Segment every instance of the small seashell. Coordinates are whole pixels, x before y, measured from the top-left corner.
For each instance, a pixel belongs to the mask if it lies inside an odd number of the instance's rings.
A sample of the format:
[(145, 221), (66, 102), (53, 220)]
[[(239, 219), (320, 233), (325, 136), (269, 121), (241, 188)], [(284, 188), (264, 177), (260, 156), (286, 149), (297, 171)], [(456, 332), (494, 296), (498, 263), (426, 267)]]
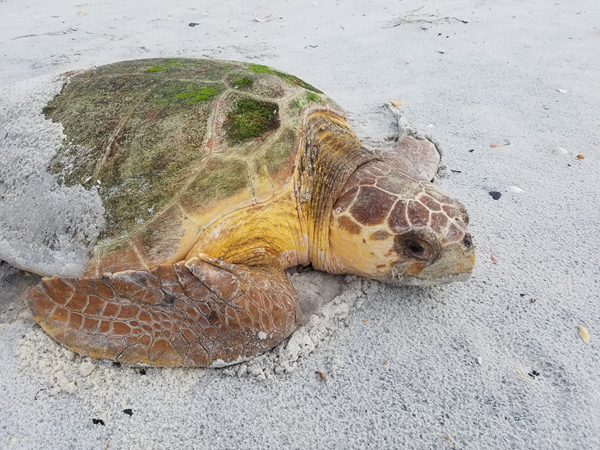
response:
[(508, 191), (515, 193), (518, 193), (523, 192), (523, 189), (520, 188), (516, 186), (509, 186), (508, 189)]
[(482, 365), (482, 359), (481, 357), (477, 357), (476, 360), (479, 365)]
[(589, 343), (590, 339), (590, 336), (588, 331), (584, 326), (580, 325), (579, 324), (578, 329), (581, 338), (585, 343)]
[(563, 93), (568, 93), (568, 91), (563, 89), (558, 89), (557, 88), (558, 92)]
[(272, 15), (267, 15), (261, 18), (260, 19), (256, 12), (253, 13), (253, 14), (256, 21), (259, 22), (266, 22), (271, 19)]
[(498, 261), (498, 260), (494, 255), (490, 255), (490, 259), (493, 263), (497, 263)]
[(494, 143), (490, 144), (490, 147), (493, 148), (500, 148), (500, 145), (496, 144), (497, 143)]
[(555, 154), (567, 154), (568, 152), (565, 148), (559, 147), (557, 147), (554, 151)]
[(581, 160), (586, 158), (581, 154), (578, 154), (577, 156), (578, 157), (576, 158)]
[(402, 102), (392, 101), (390, 102), (393, 106), (398, 107), (402, 106), (403, 104)]

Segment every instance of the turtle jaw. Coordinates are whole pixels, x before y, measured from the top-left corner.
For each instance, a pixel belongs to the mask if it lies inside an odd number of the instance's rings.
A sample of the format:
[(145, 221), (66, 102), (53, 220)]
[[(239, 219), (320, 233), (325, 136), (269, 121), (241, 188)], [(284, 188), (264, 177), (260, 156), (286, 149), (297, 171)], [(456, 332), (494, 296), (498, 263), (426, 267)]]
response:
[(456, 246), (444, 252), (434, 263), (427, 265), (419, 261), (409, 260), (393, 266), (389, 274), (383, 281), (389, 284), (398, 285), (428, 286), (446, 284), (458, 281), (467, 281), (471, 276), (476, 259), (474, 250), (469, 250)]

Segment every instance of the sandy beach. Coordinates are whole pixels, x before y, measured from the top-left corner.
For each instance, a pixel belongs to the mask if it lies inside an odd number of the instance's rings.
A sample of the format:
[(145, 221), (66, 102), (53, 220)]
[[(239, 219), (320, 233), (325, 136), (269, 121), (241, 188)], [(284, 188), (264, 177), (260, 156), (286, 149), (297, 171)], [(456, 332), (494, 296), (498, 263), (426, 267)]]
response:
[[(546, 2), (542, 0), (372, 1), (261, 1), (97, 2), (0, 0), (0, 407), (0, 449), (310, 449), (314, 448), (467, 449), (600, 449), (600, 263), (600, 3), (588, 0)], [(344, 108), (357, 135), (368, 147), (388, 146), (398, 129), (388, 102), (400, 102), (411, 125), (440, 142), (444, 157), (436, 183), (467, 207), (478, 260), (472, 277), (468, 282), (426, 288), (394, 287), (351, 276), (335, 276), (303, 268), (287, 271), (302, 303), (302, 327), (279, 347), (246, 363), (223, 369), (140, 369), (82, 357), (62, 348), (39, 328), (24, 304), (27, 291), (41, 278), (17, 269), (33, 255), (51, 214), (93, 214), (84, 192), (75, 206), (62, 191), (26, 189), (32, 174), (39, 173), (60, 133), (45, 124), (40, 108), (60, 90), (59, 74), (124, 60), (157, 57), (185, 57), (243, 61), (267, 65), (297, 76), (322, 90)], [(39, 186), (51, 186), (52, 176), (39, 176)]]

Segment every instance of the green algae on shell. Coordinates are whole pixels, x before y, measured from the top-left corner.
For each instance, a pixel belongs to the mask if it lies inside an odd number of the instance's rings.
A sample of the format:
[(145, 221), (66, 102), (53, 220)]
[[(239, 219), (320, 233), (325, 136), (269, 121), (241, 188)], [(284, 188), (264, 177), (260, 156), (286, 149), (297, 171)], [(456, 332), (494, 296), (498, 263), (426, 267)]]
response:
[(260, 136), (267, 132), (278, 128), (279, 122), (277, 115), (278, 105), (270, 102), (262, 102), (251, 99), (238, 101), (234, 109), (229, 112), (228, 117), (224, 127), (233, 143), (237, 142), (241, 142), (251, 138), (255, 138)]
[(268, 74), (275, 75), (285, 80), (290, 84), (299, 86), (309, 90), (317, 93), (322, 94), (322, 92), (313, 86), (305, 82), (297, 77), (269, 68), (268, 66), (256, 64), (252, 64), (249, 70), (255, 73)]
[(93, 259), (97, 272), (152, 267), (182, 252), (181, 243), (193, 240), (201, 230), (225, 214), (270, 198), (286, 187), (294, 165), (304, 111), (294, 107), (294, 100), (301, 99), (303, 105), (313, 102), (335, 105), (316, 89), (296, 77), (259, 65), (208, 60), (163, 58), (119, 62), (72, 75), (60, 94), (50, 101), (42, 111), (47, 118), (62, 124), (66, 138), (48, 167), (61, 184), (96, 189), (103, 201), (107, 225), (95, 247)]

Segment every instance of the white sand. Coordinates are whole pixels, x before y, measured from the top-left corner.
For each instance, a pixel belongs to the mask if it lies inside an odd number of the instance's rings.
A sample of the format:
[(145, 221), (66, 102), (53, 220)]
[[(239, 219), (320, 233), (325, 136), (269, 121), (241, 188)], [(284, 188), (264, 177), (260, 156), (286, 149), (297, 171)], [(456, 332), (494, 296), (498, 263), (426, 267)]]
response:
[[(24, 292), (37, 280), (3, 263), (0, 268), (0, 448), (48, 449), (247, 448), (553, 448), (600, 449), (600, 181), (600, 3), (593, 1), (377, 1), (353, 3), (329, 1), (213, 2), (100, 2), (83, 4), (67, 1), (0, 0), (0, 108), (19, 97), (14, 83), (125, 59), (180, 55), (261, 62), (296, 75), (326, 92), (348, 111), (354, 128), (368, 142), (384, 141), (395, 132), (392, 116), (383, 105), (389, 100), (402, 101), (413, 125), (442, 142), (446, 167), (439, 182), (446, 191), (467, 205), (479, 258), (472, 281), (435, 288), (394, 288), (358, 279), (307, 273), (292, 277), (305, 301), (307, 324), (282, 347), (245, 365), (223, 370), (137, 370), (84, 359), (63, 350), (40, 331), (23, 307)], [(579, 337), (578, 325), (588, 328), (591, 338), (588, 344)], [(252, 12), (273, 17), (266, 23), (255, 22)], [(493, 200), (488, 191), (500, 191), (501, 199)], [(556, 147), (566, 148), (568, 154), (554, 154)], [(17, 208), (2, 198), (4, 208)], [(5, 158), (0, 167), (7, 174)]]

